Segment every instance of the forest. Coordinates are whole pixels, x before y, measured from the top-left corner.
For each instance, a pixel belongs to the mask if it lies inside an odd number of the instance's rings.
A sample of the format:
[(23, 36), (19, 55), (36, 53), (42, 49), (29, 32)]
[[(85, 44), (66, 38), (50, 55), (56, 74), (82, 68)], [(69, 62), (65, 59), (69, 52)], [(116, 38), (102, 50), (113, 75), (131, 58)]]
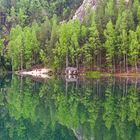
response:
[(127, 72), (132, 71), (138, 73), (140, 66), (140, 0), (130, 0), (127, 2), (124, 0), (98, 0), (96, 6), (95, 10), (91, 9), (87, 9), (86, 15), (81, 22), (78, 18), (73, 21), (73, 16), (76, 10), (81, 4), (83, 0), (17, 0), (0, 0), (0, 68), (6, 70), (11, 71), (29, 69), (36, 65), (41, 64), (45, 66), (50, 67), (56, 70), (60, 70), (69, 66), (75, 67), (86, 70), (97, 70), (111, 72)]

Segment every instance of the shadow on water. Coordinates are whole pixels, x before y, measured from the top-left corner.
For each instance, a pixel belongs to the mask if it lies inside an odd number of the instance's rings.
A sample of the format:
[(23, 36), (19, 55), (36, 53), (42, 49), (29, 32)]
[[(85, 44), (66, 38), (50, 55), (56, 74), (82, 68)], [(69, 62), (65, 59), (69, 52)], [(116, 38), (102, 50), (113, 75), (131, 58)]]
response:
[(24, 77), (10, 76), (11, 75), (0, 78), (0, 139), (5, 140), (140, 140), (140, 84), (139, 79), (119, 78), (85, 79), (79, 78), (71, 80), (63, 78), (58, 77), (50, 79), (45, 82), (39, 82), (35, 81), (28, 77)]

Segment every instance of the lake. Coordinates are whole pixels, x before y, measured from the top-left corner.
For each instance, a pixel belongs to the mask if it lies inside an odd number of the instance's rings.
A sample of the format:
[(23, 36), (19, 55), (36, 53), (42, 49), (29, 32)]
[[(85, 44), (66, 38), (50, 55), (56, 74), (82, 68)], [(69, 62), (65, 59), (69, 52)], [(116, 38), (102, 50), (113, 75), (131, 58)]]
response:
[(136, 78), (112, 78), (90, 79), (83, 78), (71, 79), (66, 79), (63, 77), (54, 77), (47, 80), (35, 79), (28, 77), (21, 77), (10, 75), (8, 75), (0, 78), (0, 140), (140, 140), (140, 79)]

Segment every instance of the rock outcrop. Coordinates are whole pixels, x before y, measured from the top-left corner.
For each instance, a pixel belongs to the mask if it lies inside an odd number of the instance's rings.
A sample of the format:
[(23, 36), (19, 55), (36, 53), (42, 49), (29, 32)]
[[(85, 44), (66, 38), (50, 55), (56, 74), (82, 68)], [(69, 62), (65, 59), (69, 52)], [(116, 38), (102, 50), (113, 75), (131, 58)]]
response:
[(49, 76), (53, 74), (53, 70), (52, 69), (42, 68), (40, 69), (34, 69), (29, 71), (25, 70), (21, 71), (17, 71), (16, 74), (22, 76), (30, 76), (38, 78), (44, 78), (42, 79), (49, 78), (51, 77)]
[(74, 67), (67, 67), (65, 71), (65, 74), (68, 75), (77, 75), (78, 73), (78, 69)]
[(96, 0), (84, 0), (82, 4), (77, 10), (73, 18), (74, 19), (75, 19), (79, 18), (80, 20), (81, 21), (82, 21), (84, 16), (85, 16), (88, 9), (90, 8), (94, 10), (96, 6)]
[[(97, 3), (98, 0), (83, 0), (83, 1), (82, 5), (78, 8), (74, 16), (73, 15), (73, 19), (78, 19), (76, 18), (80, 19), (81, 23), (83, 20), (84, 16), (85, 16), (88, 9), (92, 9), (95, 10)], [(125, 0), (127, 4), (129, 1), (129, 0)], [(119, 0), (118, 1), (119, 3)]]

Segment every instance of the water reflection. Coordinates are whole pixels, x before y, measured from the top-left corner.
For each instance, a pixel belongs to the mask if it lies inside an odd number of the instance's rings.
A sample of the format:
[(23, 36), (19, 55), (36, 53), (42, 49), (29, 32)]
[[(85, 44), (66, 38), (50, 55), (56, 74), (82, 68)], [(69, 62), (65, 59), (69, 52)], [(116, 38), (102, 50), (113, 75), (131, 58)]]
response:
[(0, 139), (5, 140), (94, 140), (140, 140), (140, 87), (138, 79), (120, 78), (116, 79), (114, 78), (92, 79), (85, 79), (79, 78), (73, 81), (69, 80), (65, 80), (65, 78), (54, 78), (50, 79), (45, 82), (37, 82), (27, 77), (18, 77), (14, 76), (10, 77), (0, 78)]

